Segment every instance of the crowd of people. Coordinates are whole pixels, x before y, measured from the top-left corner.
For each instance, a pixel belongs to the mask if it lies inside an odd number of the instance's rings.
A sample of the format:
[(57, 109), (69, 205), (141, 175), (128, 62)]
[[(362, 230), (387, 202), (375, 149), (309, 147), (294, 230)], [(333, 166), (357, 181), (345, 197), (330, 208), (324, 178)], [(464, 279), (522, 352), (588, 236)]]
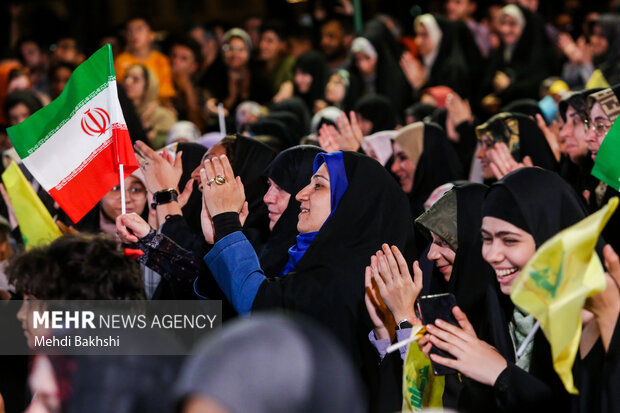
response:
[(162, 35), (145, 14), (129, 17), (120, 32), (100, 39), (112, 46), (119, 99), (140, 167), (124, 180), (125, 197), (117, 184), (78, 222), (72, 222), (22, 164), (6, 132), (60, 95), (75, 68), (88, 57), (75, 36), (58, 39), (52, 52), (26, 30), (12, 41), (12, 53), (0, 61), (0, 129), (1, 169), (16, 161), (64, 235), (48, 244), (26, 248), (10, 197), (0, 186), (0, 299), (7, 300), (222, 300), (223, 341), (207, 340), (195, 356), (0, 356), (0, 412), (58, 412), (390, 412), (402, 410), (405, 350), (387, 353), (389, 345), (406, 339), (422, 322), (415, 303), (420, 297), (448, 293), (455, 297), (454, 324), (439, 319), (428, 323), (416, 345), (435, 366), (448, 367), (441, 405), (459, 412), (618, 412), (620, 372), (620, 211), (611, 216), (595, 248), (605, 269), (606, 289), (585, 300), (578, 353), (572, 371), (579, 394), (569, 393), (555, 369), (548, 337), (540, 330), (530, 337), (537, 320), (510, 300), (511, 287), (537, 250), (551, 237), (604, 207), (619, 191), (590, 174), (603, 143), (620, 113), (620, 17), (617, 2), (599, 4), (565, 0), (553, 14), (539, 12), (539, 1), (445, 0), (426, 10), (412, 6), (407, 17), (379, 13), (356, 25), (355, 1), (311, 1), (307, 12), (294, 22), (253, 16), (237, 27), (221, 21), (197, 24), (184, 33)]

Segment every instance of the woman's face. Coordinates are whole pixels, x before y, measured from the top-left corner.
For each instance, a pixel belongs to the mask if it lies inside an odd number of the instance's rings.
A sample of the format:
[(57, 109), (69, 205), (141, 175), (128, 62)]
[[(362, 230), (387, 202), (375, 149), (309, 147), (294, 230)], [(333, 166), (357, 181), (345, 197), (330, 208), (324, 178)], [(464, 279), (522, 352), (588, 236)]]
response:
[(25, 338), (30, 349), (35, 349), (35, 337), (38, 335), (48, 335), (50, 332), (41, 327), (34, 328), (33, 317), (34, 311), (43, 311), (47, 309), (41, 306), (41, 302), (33, 296), (29, 294), (24, 294), (22, 304), (16, 316), (22, 327)]
[(435, 265), (442, 274), (446, 282), (449, 282), (451, 275), (456, 254), (445, 241), (436, 234), (431, 231), (432, 241), (427, 257), (429, 260), (433, 261)]
[(429, 33), (424, 24), (420, 23), (417, 26), (415, 30), (416, 34), (415, 40), (420, 56), (425, 57), (429, 55), (433, 49), (433, 45)]
[(607, 39), (603, 34), (602, 29), (598, 26), (594, 24), (589, 40), (592, 52), (592, 55), (596, 57), (604, 55), (607, 51), (609, 46)]
[(489, 139), (483, 136), (478, 149), (476, 153), (476, 157), (480, 160), (482, 171), (482, 177), (485, 179), (491, 179), (495, 177), (495, 176), (490, 166), (490, 159), (488, 158), (487, 151), (492, 148), (492, 144)]
[[(130, 213), (134, 212), (141, 215), (146, 205), (147, 197), (147, 192), (145, 186), (139, 179), (131, 175), (125, 179), (125, 197), (126, 213)], [(100, 202), (103, 212), (110, 220), (115, 221), (118, 216), (121, 215), (121, 198), (120, 185), (117, 185), (105, 195)]]
[(596, 102), (593, 106), (590, 112), (589, 125), (586, 135), (586, 140), (587, 146), (591, 153), (592, 159), (594, 160), (605, 137), (612, 125), (612, 123), (607, 115), (603, 110), (600, 103)]
[(305, 94), (309, 92), (312, 85), (313, 78), (311, 74), (303, 72), (301, 69), (296, 69), (294, 80), (297, 89), (301, 94)]
[(369, 76), (375, 73), (377, 62), (377, 58), (368, 56), (364, 53), (355, 53), (354, 57), (355, 61), (357, 67), (364, 76)]
[(224, 55), (224, 59), (226, 64), (230, 69), (237, 70), (242, 68), (248, 64), (249, 58), (249, 52), (244, 41), (241, 38), (234, 37), (223, 47)]
[(270, 178), (268, 178), (269, 188), (263, 198), (264, 203), (266, 204), (269, 212), (269, 221), (270, 219), (269, 228), (271, 231), (287, 207), (291, 196), (291, 194), (281, 188)]
[(570, 106), (568, 106), (566, 112), (566, 120), (563, 124), (560, 130), (560, 137), (564, 142), (566, 151), (573, 163), (579, 163), (588, 153), (588, 149), (583, 122), (577, 111), (576, 111)]
[(318, 232), (331, 213), (331, 199), (330, 180), (328, 170), (325, 162), (316, 172), (312, 177), (310, 183), (296, 195), (296, 200), (301, 203), (298, 223), (297, 228), (300, 233)]
[(507, 295), (510, 294), (512, 284), (519, 274), (521, 270), (533, 256), (536, 250), (535, 240), (532, 235), (508, 222), (498, 218), (487, 216), (483, 218), (481, 231), (483, 244), (482, 247), (482, 257), (491, 265), (494, 270), (502, 292)]
[(145, 93), (146, 87), (146, 81), (143, 70), (139, 67), (135, 66), (130, 68), (127, 72), (123, 83), (128, 97), (133, 101), (140, 101)]
[(30, 110), (26, 104), (20, 102), (14, 106), (8, 111), (9, 117), (9, 122), (11, 126), (16, 125), (26, 119), (31, 115)]
[(394, 161), (391, 170), (398, 177), (401, 187), (405, 193), (409, 194), (412, 190), (416, 166), (407, 156), (400, 145), (397, 142), (393, 142)]
[(331, 75), (328, 82), (326, 86), (325, 95), (326, 100), (330, 103), (336, 105), (340, 104), (344, 99), (346, 92), (346, 88), (342, 78), (339, 74), (336, 73)]
[(506, 46), (510, 46), (516, 44), (522, 34), (522, 30), (519, 25), (516, 19), (508, 14), (504, 14), (500, 19), (500, 24), (499, 28), (501, 37), (503, 42)]

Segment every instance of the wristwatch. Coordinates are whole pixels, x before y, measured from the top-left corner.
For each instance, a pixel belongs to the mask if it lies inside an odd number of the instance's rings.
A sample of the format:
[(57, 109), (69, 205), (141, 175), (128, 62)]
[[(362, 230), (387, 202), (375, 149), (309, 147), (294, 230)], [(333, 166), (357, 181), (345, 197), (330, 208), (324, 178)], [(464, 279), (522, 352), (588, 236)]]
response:
[(408, 328), (412, 328), (413, 326), (406, 318), (402, 320), (396, 325), (396, 330), (400, 330)]
[(170, 188), (168, 189), (158, 191), (153, 194), (153, 202), (151, 206), (152, 209), (156, 209), (157, 205), (167, 204), (173, 201), (178, 201), (178, 193), (176, 189)]

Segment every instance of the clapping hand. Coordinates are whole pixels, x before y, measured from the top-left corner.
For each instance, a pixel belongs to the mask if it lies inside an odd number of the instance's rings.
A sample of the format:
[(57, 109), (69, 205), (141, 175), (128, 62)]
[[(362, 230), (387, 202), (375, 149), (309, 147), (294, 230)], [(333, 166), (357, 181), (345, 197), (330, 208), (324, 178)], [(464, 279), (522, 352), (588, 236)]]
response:
[(350, 115), (350, 121), (343, 112), (336, 120), (338, 129), (331, 125), (323, 125), (320, 130), (318, 138), (320, 146), (329, 153), (341, 150), (346, 151), (355, 151), (359, 150), (364, 137), (358, 122), (355, 112), (351, 110)]
[(425, 69), (421, 62), (414, 58), (410, 52), (406, 52), (402, 54), (400, 61), (400, 65), (408, 81), (414, 90), (418, 90), (424, 85), (425, 81)]
[(393, 316), (394, 319), (397, 323), (405, 319), (412, 324), (422, 324), (415, 315), (414, 308), (414, 304), (422, 288), (422, 272), (417, 261), (412, 266), (414, 277), (412, 278), (405, 260), (398, 248), (395, 245), (390, 248), (387, 244), (383, 244), (382, 249), (375, 254), (371, 259), (371, 269), (373, 281), (377, 284), (381, 297)]
[(517, 169), (524, 167), (529, 167), (534, 166), (530, 157), (529, 156), (525, 156), (522, 163), (517, 162), (513, 157), (506, 144), (502, 142), (498, 142), (493, 145), (493, 147), (487, 150), (487, 155), (491, 163), (489, 166), (498, 180), (507, 174)]
[(212, 217), (225, 212), (235, 212), (240, 214), (241, 225), (243, 225), (248, 214), (248, 205), (245, 201), (245, 197), (244, 188), (240, 178), (235, 176), (229, 161), (226, 155), (210, 159), (206, 159), (204, 163), (204, 168), (200, 170), (201, 181), (203, 184), (202, 190), (203, 196), (203, 206), (201, 214), (201, 220), (203, 232), (206, 241), (212, 244), (214, 241), (214, 233)]

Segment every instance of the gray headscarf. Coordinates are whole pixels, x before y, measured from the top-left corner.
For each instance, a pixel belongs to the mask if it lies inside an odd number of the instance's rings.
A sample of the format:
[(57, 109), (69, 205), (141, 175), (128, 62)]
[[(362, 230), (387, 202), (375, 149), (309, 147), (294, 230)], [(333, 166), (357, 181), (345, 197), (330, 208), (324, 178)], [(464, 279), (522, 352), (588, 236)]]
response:
[(199, 354), (188, 359), (184, 367), (175, 392), (180, 407), (189, 397), (200, 397), (215, 401), (233, 413), (324, 412), (366, 412), (361, 386), (350, 362), (336, 342), (314, 323), (309, 320), (270, 314), (264, 314), (232, 322), (223, 330), (222, 339), (210, 338), (199, 346)]

